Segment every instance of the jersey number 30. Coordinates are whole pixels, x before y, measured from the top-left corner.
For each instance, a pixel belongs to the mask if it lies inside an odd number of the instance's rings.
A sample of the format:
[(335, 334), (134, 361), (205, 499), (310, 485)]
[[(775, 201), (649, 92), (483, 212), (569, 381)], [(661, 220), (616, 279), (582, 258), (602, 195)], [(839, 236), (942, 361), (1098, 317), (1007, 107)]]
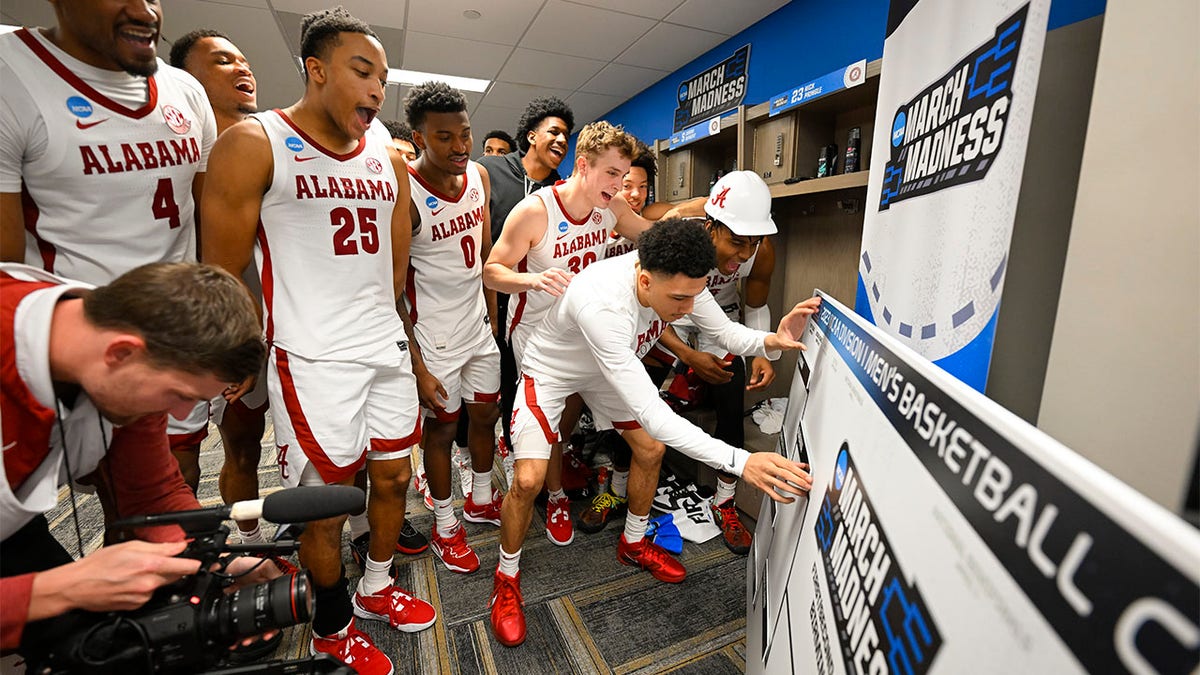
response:
[(362, 252), (368, 254), (378, 254), (380, 244), (376, 222), (376, 210), (371, 208), (357, 208), (353, 212), (348, 208), (340, 207), (330, 211), (331, 225), (338, 228), (333, 235), (333, 246), (335, 255), (357, 255), (360, 251), (360, 243)]

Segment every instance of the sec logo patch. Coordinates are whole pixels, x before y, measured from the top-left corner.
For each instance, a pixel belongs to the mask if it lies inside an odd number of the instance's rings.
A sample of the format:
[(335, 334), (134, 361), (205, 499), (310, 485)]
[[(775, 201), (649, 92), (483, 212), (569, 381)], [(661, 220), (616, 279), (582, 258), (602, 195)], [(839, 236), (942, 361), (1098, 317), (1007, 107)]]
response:
[(170, 105), (164, 105), (162, 108), (162, 113), (164, 120), (169, 128), (177, 134), (181, 135), (186, 133), (190, 130), (191, 122), (183, 113), (176, 108)]
[(368, 157), (365, 161), (366, 166), (373, 174), (380, 174), (383, 170), (383, 166), (381, 162), (374, 157)]

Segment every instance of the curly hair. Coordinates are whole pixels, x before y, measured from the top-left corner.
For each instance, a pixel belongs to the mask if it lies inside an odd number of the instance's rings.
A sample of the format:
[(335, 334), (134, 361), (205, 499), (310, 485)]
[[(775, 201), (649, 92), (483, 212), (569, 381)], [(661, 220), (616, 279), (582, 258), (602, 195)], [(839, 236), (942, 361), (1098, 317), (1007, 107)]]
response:
[(176, 68), (185, 69), (185, 62), (191, 50), (199, 40), (207, 38), (220, 38), (229, 40), (228, 36), (219, 31), (211, 29), (197, 29), (186, 34), (175, 41), (170, 49), (169, 60), (170, 65)]
[(575, 121), (573, 111), (567, 104), (557, 97), (544, 97), (534, 99), (528, 104), (518, 124), (517, 130), (517, 141), (522, 152), (527, 152), (530, 146), (529, 133), (536, 130), (541, 124), (543, 120), (549, 117), (557, 117), (563, 120), (567, 126), (567, 135), (569, 136), (574, 127)]
[[(310, 57), (325, 58), (328, 50), (340, 44), (339, 33), (347, 32), (364, 34), (378, 40), (378, 36), (373, 31), (368, 24), (356, 18), (340, 5), (334, 8), (317, 11), (303, 16), (301, 30), (301, 62)], [(307, 71), (305, 67), (304, 74), (307, 81)]]
[(675, 218), (669, 218), (655, 223), (639, 236), (637, 249), (641, 267), (646, 271), (673, 276), (681, 273), (692, 279), (704, 278), (716, 265), (716, 252), (711, 236), (698, 221)]
[(389, 133), (391, 138), (404, 140), (412, 142), (412, 129), (407, 123), (396, 120), (383, 120), (382, 123)]
[(517, 145), (512, 136), (505, 131), (501, 130), (492, 130), (487, 133), (481, 142), (481, 147), (486, 144), (487, 141), (494, 138), (499, 139), (507, 143), (511, 153), (511, 151), (517, 148)]
[(576, 156), (581, 157), (586, 157), (589, 163), (609, 148), (616, 148), (622, 157), (632, 160), (637, 158), (639, 149), (637, 144), (640, 142), (631, 134), (625, 132), (621, 126), (615, 126), (605, 121), (597, 121), (584, 126), (578, 136), (576, 143)]
[(241, 282), (225, 271), (212, 265), (193, 263), (154, 263), (135, 268), (106, 285), (93, 290), (84, 297), (84, 314), (90, 323), (100, 328), (138, 333), (146, 342), (147, 356), (153, 365), (195, 374), (211, 373), (228, 382), (239, 382), (258, 371), (267, 353), (253, 301)]
[(636, 157), (632, 158), (631, 167), (639, 167), (643, 169), (647, 176), (648, 184), (653, 185), (655, 180), (657, 168), (655, 156), (648, 146), (640, 140), (635, 138), (636, 150)]
[(466, 112), (468, 105), (465, 96), (458, 90), (441, 81), (428, 81), (414, 87), (408, 92), (403, 101), (403, 105), (408, 125), (413, 129), (423, 129), (426, 114), (430, 112), (441, 113), (449, 113)]

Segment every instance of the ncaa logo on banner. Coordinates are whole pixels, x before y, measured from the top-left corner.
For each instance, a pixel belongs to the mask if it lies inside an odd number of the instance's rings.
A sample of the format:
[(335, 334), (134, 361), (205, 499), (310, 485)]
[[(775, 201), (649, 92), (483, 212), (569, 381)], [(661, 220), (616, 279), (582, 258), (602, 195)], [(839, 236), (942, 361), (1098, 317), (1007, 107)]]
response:
[(73, 96), (66, 99), (66, 106), (71, 113), (77, 117), (82, 118), (86, 118), (92, 115), (93, 111), (93, 107), (89, 101), (79, 96)]

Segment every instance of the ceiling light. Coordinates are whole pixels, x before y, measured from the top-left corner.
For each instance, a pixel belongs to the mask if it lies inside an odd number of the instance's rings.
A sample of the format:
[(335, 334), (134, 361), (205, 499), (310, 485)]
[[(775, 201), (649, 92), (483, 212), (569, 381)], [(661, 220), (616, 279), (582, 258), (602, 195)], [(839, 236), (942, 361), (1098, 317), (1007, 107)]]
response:
[(473, 20), (481, 18), (482, 14), (478, 11), (473, 9), (470, 9), (463, 11), (462, 16), (463, 14), (464, 18)]
[(451, 86), (461, 90), (476, 92), (484, 92), (490, 84), (490, 80), (455, 76), (393, 68), (389, 68), (387, 79), (388, 83), (393, 83), (411, 86), (418, 85), (428, 81), (441, 81)]

